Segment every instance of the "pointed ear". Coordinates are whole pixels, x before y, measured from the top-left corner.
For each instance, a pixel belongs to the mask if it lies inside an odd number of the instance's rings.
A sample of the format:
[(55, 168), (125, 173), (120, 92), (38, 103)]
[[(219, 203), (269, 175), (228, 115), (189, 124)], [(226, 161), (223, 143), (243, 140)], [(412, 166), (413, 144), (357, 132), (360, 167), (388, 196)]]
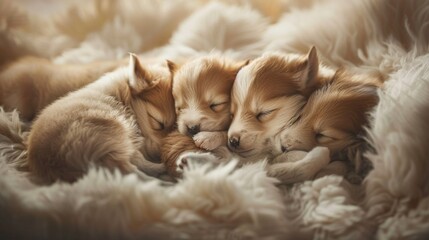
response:
[(300, 86), (301, 90), (304, 90), (316, 84), (318, 74), (319, 66), (319, 62), (316, 48), (313, 46), (310, 50), (307, 55), (307, 58), (304, 63), (304, 68), (302, 74), (300, 78)]
[(173, 86), (174, 78), (174, 76), (178, 68), (177, 64), (172, 61), (171, 61), (167, 59), (166, 62), (169, 69), (170, 75), (170, 80), (171, 86)]
[(250, 63), (250, 59), (246, 59), (248, 60), (240, 61), (237, 63), (237, 67), (238, 71), (237, 72), (242, 68)]
[(166, 59), (167, 65), (171, 74), (174, 75), (175, 72), (177, 71), (178, 67), (173, 61), (167, 60)]
[(128, 81), (129, 86), (134, 94), (137, 94), (152, 87), (156, 85), (157, 82), (152, 81), (151, 76), (146, 69), (144, 69), (136, 55), (132, 53), (130, 53), (129, 68), (129, 83)]
[(251, 61), (252, 60), (248, 59), (246, 60), (241, 62), (241, 66), (240, 69), (245, 66), (249, 64)]
[[(250, 63), (250, 60), (245, 60), (243, 61), (239, 61), (233, 64), (232, 67), (232, 71), (234, 76), (236, 76), (238, 73), (242, 68)], [(235, 80), (235, 77), (234, 78)]]

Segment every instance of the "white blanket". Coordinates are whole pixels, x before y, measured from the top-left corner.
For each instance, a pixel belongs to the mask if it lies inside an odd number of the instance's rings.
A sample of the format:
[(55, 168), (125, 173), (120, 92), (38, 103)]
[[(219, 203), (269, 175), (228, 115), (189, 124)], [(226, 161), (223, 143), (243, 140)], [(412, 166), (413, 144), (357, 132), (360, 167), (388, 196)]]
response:
[[(276, 180), (266, 176), (264, 161), (238, 168), (233, 161), (215, 168), (192, 166), (175, 186), (163, 186), (156, 182), (141, 182), (133, 175), (112, 174), (101, 169), (93, 169), (75, 184), (58, 183), (41, 187), (30, 182), (25, 175), (14, 169), (9, 163), (21, 153), (19, 145), (0, 135), (0, 238), (5, 239), (133, 239), (146, 237), (150, 239), (302, 239), (399, 239), (410, 238), (423, 239), (429, 235), (429, 2), (424, 0), (374, 0), (234, 1), (225, 4), (202, 1), (112, 1), (93, 0), (89, 1), (50, 1), (31, 4), (23, 1), (20, 11), (11, 1), (0, 2), (0, 43), (4, 43), (0, 48), (11, 47), (28, 51), (35, 55), (49, 57), (58, 63), (89, 62), (99, 59), (117, 59), (125, 57), (128, 52), (135, 52), (145, 57), (177, 59), (202, 55), (215, 51), (236, 59), (254, 58), (267, 51), (276, 51), (304, 53), (313, 45), (317, 46), (323, 61), (335, 67), (346, 66), (358, 71), (378, 72), (387, 78), (386, 87), (379, 91), (380, 102), (371, 115), (371, 125), (368, 130), (369, 141), (375, 150), (366, 154), (375, 167), (360, 186), (352, 185), (338, 176), (329, 176), (291, 186), (279, 186)], [(14, 113), (0, 112), (0, 127), (10, 130), (19, 140), (28, 129)], [(38, 11), (29, 11), (38, 5)]]

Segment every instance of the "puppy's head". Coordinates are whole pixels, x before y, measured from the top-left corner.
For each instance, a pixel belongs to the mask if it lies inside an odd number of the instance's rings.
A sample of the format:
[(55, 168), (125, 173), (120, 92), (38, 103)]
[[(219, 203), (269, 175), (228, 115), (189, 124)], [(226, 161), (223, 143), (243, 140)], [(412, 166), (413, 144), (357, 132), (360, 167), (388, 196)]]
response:
[(279, 143), (276, 150), (286, 151), (297, 150), (309, 151), (316, 146), (324, 146), (329, 148), (332, 155), (337, 154), (345, 150), (349, 147), (362, 143), (363, 139), (360, 137), (363, 133), (363, 128), (367, 122), (367, 113), (378, 103), (377, 89), (376, 85), (369, 83), (363, 83), (348, 81), (335, 81), (331, 83), (313, 93), (297, 119), (295, 123), (285, 128), (279, 135)]
[(233, 116), (233, 120), (228, 132), (228, 145), (231, 150), (246, 158), (254, 157), (269, 153), (272, 146), (271, 138), (285, 125), (292, 119), (305, 103), (307, 92), (317, 85), (320, 77), (318, 60), (316, 51), (313, 47), (307, 56), (271, 54), (266, 55), (254, 60), (248, 65), (242, 68), (238, 74), (232, 92), (232, 104), (231, 109)]
[(244, 65), (248, 62), (236, 62), (218, 57), (212, 56), (198, 58), (185, 64), (179, 68), (171, 61), (169, 65), (173, 76), (173, 93), (177, 116), (177, 123), (179, 132), (191, 136), (201, 131), (223, 131), (227, 130), (231, 120), (230, 115), (230, 100), (231, 90), (238, 71)]
[(130, 90), (131, 105), (142, 133), (145, 138), (145, 153), (152, 158), (158, 158), (161, 141), (167, 134), (171, 132), (174, 127), (176, 116), (174, 106), (174, 100), (172, 94), (171, 74), (166, 66), (154, 65), (149, 67), (145, 67), (141, 65), (136, 55), (131, 55), (130, 57), (128, 86)]

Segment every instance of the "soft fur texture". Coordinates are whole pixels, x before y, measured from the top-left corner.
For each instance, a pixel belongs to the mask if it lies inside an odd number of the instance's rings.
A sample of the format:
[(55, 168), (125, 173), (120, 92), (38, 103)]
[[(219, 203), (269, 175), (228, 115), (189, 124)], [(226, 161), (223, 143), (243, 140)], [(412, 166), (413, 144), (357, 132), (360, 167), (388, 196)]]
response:
[(10, 111), (17, 109), (20, 113), (22, 118), (29, 121), (33, 120), (42, 109), (57, 99), (96, 80), (105, 74), (126, 63), (120, 60), (100, 62), (96, 62), (89, 64), (54, 64), (47, 59), (30, 57), (24, 57), (5, 66), (5, 70), (0, 73), (0, 101), (5, 110)]
[[(288, 171), (287, 178), (293, 180), (293, 176), (297, 175), (302, 179), (311, 179), (317, 172), (310, 171), (310, 175), (306, 174), (306, 170), (318, 167), (324, 167), (323, 163), (327, 165), (326, 160), (314, 160), (300, 166), (302, 161), (293, 161), (289, 155), (295, 151), (305, 151), (314, 153), (315, 147), (326, 147), (333, 162), (325, 170), (325, 175), (329, 172), (335, 173), (335, 168), (340, 168), (339, 175), (343, 174), (345, 168), (350, 165), (350, 173), (355, 172), (354, 178), (358, 178), (356, 174), (366, 175), (369, 165), (365, 158), (359, 156), (368, 146), (364, 138), (364, 128), (368, 122), (368, 114), (378, 103), (377, 89), (381, 84), (380, 80), (367, 75), (351, 74), (339, 69), (331, 80), (316, 91), (309, 97), (308, 101), (296, 117), (296, 121), (292, 124), (288, 125), (276, 136), (275, 147), (278, 152), (284, 152), (275, 159), (279, 163), (277, 169), (274, 163), (270, 168), (270, 171)], [(287, 169), (290, 164), (296, 169), (296, 173), (291, 169)], [(279, 176), (278, 172), (273, 176)], [(345, 167), (340, 167), (341, 163)], [(281, 169), (283, 164), (285, 169)], [(333, 161), (342, 161), (340, 163)]]
[(272, 138), (280, 132), (297, 114), (306, 102), (306, 97), (317, 87), (332, 78), (334, 71), (319, 65), (316, 51), (313, 47), (307, 55), (283, 54), (267, 54), (255, 59), (238, 73), (236, 81), (233, 87), (231, 96), (232, 102), (231, 111), (233, 115), (232, 123), (228, 130), (228, 145), (230, 149), (248, 161), (255, 160), (259, 160), (264, 157), (272, 151)]
[(160, 141), (172, 130), (175, 122), (174, 102), (171, 90), (171, 76), (166, 66), (159, 65), (142, 66), (135, 55), (130, 55), (130, 61), (129, 66), (120, 68), (104, 76), (92, 83), (54, 102), (42, 110), (32, 125), (27, 142), (28, 162), (30, 172), (43, 182), (51, 183), (60, 180), (70, 182), (74, 182), (87, 172), (88, 167), (92, 165), (105, 167), (111, 169), (118, 168), (124, 173), (137, 173), (144, 172), (155, 176), (164, 171), (164, 166), (160, 164), (154, 164), (150, 160), (159, 160)]
[[(36, 13), (20, 10), (10, 1), (0, 3), (0, 16), (6, 27), (0, 29), (0, 39), (9, 45), (1, 45), (1, 62), (7, 61), (24, 54), (49, 57), (59, 62), (91, 62), (96, 59), (110, 59), (123, 58), (128, 51), (136, 51), (142, 55), (177, 58), (203, 55), (220, 45), (214, 43), (210, 36), (217, 36), (216, 42), (236, 37), (240, 38), (246, 34), (227, 34), (205, 24), (211, 20), (218, 19), (217, 26), (234, 27), (237, 32), (248, 28), (250, 36), (235, 44), (226, 44), (234, 49), (215, 49), (232, 57), (258, 56), (268, 49), (285, 50), (304, 55), (313, 44), (317, 47), (324, 62), (337, 66), (350, 65), (357, 71), (370, 71), (385, 77), (385, 88), (378, 91), (380, 102), (372, 113), (368, 129), (369, 141), (373, 149), (365, 153), (374, 166), (362, 185), (353, 185), (338, 176), (327, 176), (291, 186), (277, 186), (277, 181), (267, 175), (262, 161), (235, 169), (235, 161), (213, 168), (209, 166), (195, 167), (191, 164), (190, 170), (184, 172), (184, 178), (173, 186), (162, 186), (158, 181), (148, 182), (141, 181), (135, 176), (95, 168), (74, 184), (57, 183), (42, 187), (33, 184), (15, 166), (25, 154), (21, 147), (29, 127), (19, 119), (16, 112), (0, 112), (0, 236), (9, 239), (25, 238), (30, 239), (52, 238), (74, 239), (81, 238), (134, 239), (144, 237), (155, 239), (177, 238), (186, 239), (236, 239), (243, 238), (272, 239), (372, 239), (424, 239), (428, 237), (429, 221), (428, 147), (429, 137), (429, 57), (428, 50), (429, 2), (424, 0), (362, 0), (344, 1), (336, 0), (274, 1), (276, 8), (269, 7), (271, 2), (254, 0), (247, 3), (248, 7), (242, 9), (240, 1), (234, 1), (234, 6), (215, 3), (205, 5), (204, 1), (142, 1), (93, 1), (68, 2), (60, 9), (67, 13), (43, 18)], [(177, 43), (168, 44), (170, 37), (183, 40), (184, 52), (170, 48)], [(182, 20), (190, 22), (195, 28), (176, 27)], [(265, 33), (261, 26), (267, 26), (269, 21), (273, 23)], [(237, 26), (233, 24), (236, 19), (246, 19)], [(208, 30), (204, 34), (198, 35), (198, 29)], [(201, 36), (193, 41), (190, 36)], [(28, 19), (22, 22), (15, 19)]]
[[(213, 150), (226, 159), (225, 152), (230, 152), (226, 149), (227, 135), (227, 131), (231, 121), (230, 113), (231, 99), (231, 90), (238, 72), (247, 61), (236, 62), (216, 55), (195, 58), (185, 63), (181, 66), (177, 66), (174, 62), (168, 62), (173, 79), (172, 93), (174, 98), (177, 118), (177, 131), (186, 136), (180, 136), (174, 132), (168, 136), (164, 140), (166, 147), (161, 148), (161, 160), (166, 164), (168, 173), (174, 176), (178, 175), (178, 171), (182, 171), (187, 162), (186, 158), (182, 156), (178, 157), (181, 153), (192, 149), (196, 152), (203, 150)], [(192, 137), (194, 141), (189, 142), (189, 137)], [(179, 145), (184, 150), (178, 149)], [(183, 143), (189, 143), (185, 147)]]

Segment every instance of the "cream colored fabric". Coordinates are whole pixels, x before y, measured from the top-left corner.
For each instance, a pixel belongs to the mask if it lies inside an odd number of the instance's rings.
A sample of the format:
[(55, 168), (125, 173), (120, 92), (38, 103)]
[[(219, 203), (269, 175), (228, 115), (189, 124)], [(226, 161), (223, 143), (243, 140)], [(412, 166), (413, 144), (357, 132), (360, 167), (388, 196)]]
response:
[[(221, 1), (226, 3), (207, 3), (203, 1), (109, 1), (93, 0), (61, 3), (56, 2), (55, 11), (43, 16), (36, 11), (29, 11), (28, 3), (7, 1), (0, 4), (0, 11), (12, 14), (1, 16), (0, 39), (14, 47), (28, 49), (32, 54), (51, 58), (58, 63), (77, 62), (89, 62), (99, 59), (119, 59), (134, 51), (144, 57), (178, 59), (201, 55), (214, 51), (237, 59), (252, 58), (268, 51), (278, 51), (304, 53), (313, 45), (317, 47), (323, 60), (336, 67), (345, 65), (358, 71), (368, 71), (382, 74), (387, 80), (385, 88), (379, 91), (380, 103), (371, 115), (371, 125), (368, 130), (369, 140), (376, 151), (365, 153), (375, 166), (361, 186), (352, 185), (338, 176), (329, 176), (291, 186), (277, 186), (277, 181), (266, 176), (263, 161), (236, 169), (234, 161), (214, 168), (192, 166), (181, 181), (173, 186), (163, 186), (156, 182), (142, 182), (132, 175), (111, 174), (101, 169), (94, 169), (78, 182), (70, 185), (61, 183), (40, 187), (33, 184), (24, 175), (13, 168), (11, 162), (22, 156), (22, 139), (29, 127), (20, 121), (15, 113), (0, 112), (0, 128), (10, 130), (8, 137), (0, 135), (0, 235), (32, 238), (58, 238), (133, 239), (144, 236), (150, 239), (287, 239), (401, 239), (410, 238), (423, 239), (429, 236), (429, 12), (429, 2), (424, 0), (388, 0), (238, 1)], [(10, 9), (28, 17), (16, 22)]]

